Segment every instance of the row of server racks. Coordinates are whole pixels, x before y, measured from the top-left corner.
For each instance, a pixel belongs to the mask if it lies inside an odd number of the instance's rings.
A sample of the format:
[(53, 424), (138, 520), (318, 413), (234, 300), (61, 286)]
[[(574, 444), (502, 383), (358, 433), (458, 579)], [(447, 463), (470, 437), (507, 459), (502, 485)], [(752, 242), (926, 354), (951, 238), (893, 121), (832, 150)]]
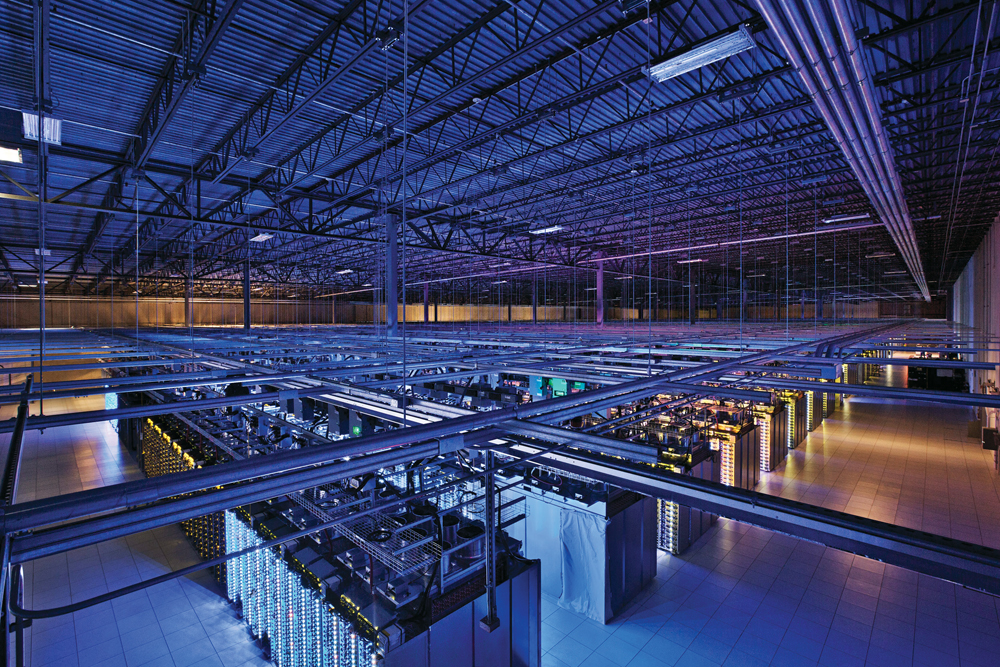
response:
[[(330, 531), (317, 532), (261, 548), (263, 544), (320, 523), (307, 507), (327, 516), (350, 513), (371, 507), (368, 498), (387, 497), (390, 484), (371, 478), (345, 481), (343, 487), (329, 486), (182, 521), (183, 532), (204, 560), (248, 550), (213, 569), (216, 579), (266, 659), (279, 667), (418, 667), (541, 664), (540, 564), (518, 555), (521, 545), (506, 532), (524, 518), (516, 503), (506, 503), (497, 518), (506, 528), (497, 531), (497, 577), (503, 621), (498, 632), (487, 633), (478, 626), (485, 598), (484, 535), (480, 504), (445, 514), (427, 500), (402, 503), (394, 514), (371, 520), (367, 515)], [(121, 443), (132, 452), (147, 477), (179, 473), (217, 464), (229, 458), (187, 423), (169, 414), (150, 418), (122, 420), (117, 426)], [(394, 534), (387, 545), (397, 550), (395, 570), (379, 562), (381, 531)], [(215, 415), (224, 428), (254, 430), (240, 415)], [(388, 471), (386, 479), (404, 489), (412, 476), (405, 471)], [(116, 396), (119, 406), (136, 405), (147, 399), (140, 394)], [(458, 486), (447, 502), (464, 498), (469, 490)]]

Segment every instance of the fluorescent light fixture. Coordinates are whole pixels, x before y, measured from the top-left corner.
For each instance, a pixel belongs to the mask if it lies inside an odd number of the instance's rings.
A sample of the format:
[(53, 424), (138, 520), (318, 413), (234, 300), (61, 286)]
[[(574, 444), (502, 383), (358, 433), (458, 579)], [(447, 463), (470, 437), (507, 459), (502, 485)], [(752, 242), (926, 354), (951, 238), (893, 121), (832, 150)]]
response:
[(0, 146), (0, 161), (5, 162), (10, 162), (19, 164), (23, 162), (21, 150), (20, 148), (11, 148)]
[(643, 8), (648, 4), (649, 0), (619, 0), (619, 4), (623, 15), (627, 15), (629, 13), (638, 9)]
[(353, 273), (353, 269), (344, 269), (342, 270), (336, 271), (336, 274), (341, 275), (345, 275)]
[(366, 283), (361, 286), (365, 287), (372, 287), (372, 284), (370, 283)]
[(752, 82), (731, 88), (719, 93), (717, 97), (718, 101), (723, 102), (735, 100), (751, 95), (757, 92), (762, 88), (760, 82)]
[(870, 219), (870, 213), (865, 213), (863, 214), (849, 214), (839, 215), (828, 218), (822, 219), (823, 223), (827, 224)]
[(563, 229), (563, 227), (559, 225), (554, 225), (552, 226), (546, 227), (538, 229), (530, 230), (529, 229), (529, 233), (537, 235), (552, 233), (559, 231)]
[(864, 257), (868, 258), (883, 258), (894, 257), (896, 253), (890, 252), (878, 252), (880, 253), (869, 254)]
[(678, 260), (677, 264), (689, 264), (696, 263), (705, 262), (706, 260), (702, 258), (701, 258), (696, 259)]
[(884, 272), (883, 276), (884, 275), (903, 275), (907, 274), (907, 271), (900, 270), (898, 271), (894, 271)]
[(624, 276), (616, 278), (616, 280), (630, 280), (634, 277), (630, 276)]
[(262, 242), (272, 239), (273, 235), (265, 233), (259, 233), (250, 239), (251, 242)]
[(498, 285), (506, 284), (507, 282), (506, 280), (503, 280), (499, 281), (495, 281), (491, 284)]
[(844, 199), (841, 197), (836, 197), (834, 198), (829, 198), (822, 201), (821, 204), (824, 206), (831, 206), (843, 203)]
[[(61, 126), (62, 120), (49, 116), (45, 116), (43, 125), (42, 142), (50, 144), (57, 144), (61, 145)], [(22, 128), (25, 139), (36, 141), (39, 139), (38, 120), (38, 114), (31, 112), (22, 112)]]
[(801, 184), (805, 185), (809, 185), (813, 184), (822, 183), (828, 180), (828, 176), (824, 174), (825, 175), (819, 175), (807, 178), (801, 180)]
[(768, 152), (771, 154), (781, 154), (794, 149), (800, 148), (802, 144), (800, 140), (787, 140), (789, 141), (774, 143), (768, 147)]
[(752, 49), (755, 45), (751, 33), (743, 24), (734, 31), (711, 39), (686, 51), (649, 68), (645, 71), (649, 77), (660, 83), (745, 51)]
[(748, 278), (759, 278), (766, 277), (766, 274), (751, 274), (746, 276)]
[(585, 288), (585, 291), (595, 291), (598, 289), (595, 287), (588, 287), (590, 288)]
[(943, 215), (931, 215), (917, 218), (912, 218), (913, 221), (929, 221), (941, 219)]

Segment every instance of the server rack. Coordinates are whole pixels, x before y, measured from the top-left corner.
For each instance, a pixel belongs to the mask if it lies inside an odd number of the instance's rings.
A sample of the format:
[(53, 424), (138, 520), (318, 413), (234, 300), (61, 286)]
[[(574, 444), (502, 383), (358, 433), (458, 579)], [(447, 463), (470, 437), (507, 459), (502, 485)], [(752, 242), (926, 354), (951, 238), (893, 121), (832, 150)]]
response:
[(774, 405), (760, 406), (755, 410), (756, 422), (758, 426), (760, 454), (760, 471), (765, 472), (771, 472), (781, 465), (787, 457), (789, 443), (787, 435), (788, 429), (787, 408), (785, 403), (779, 401)]
[[(659, 549), (676, 555), (681, 554), (714, 525), (718, 517), (714, 514), (668, 501), (657, 499), (657, 514), (658, 522), (657, 543)], [(706, 452), (707, 456), (692, 466), (685, 468), (674, 468), (674, 472), (678, 472), (699, 478), (719, 482), (721, 473), (719, 456), (712, 452)]]

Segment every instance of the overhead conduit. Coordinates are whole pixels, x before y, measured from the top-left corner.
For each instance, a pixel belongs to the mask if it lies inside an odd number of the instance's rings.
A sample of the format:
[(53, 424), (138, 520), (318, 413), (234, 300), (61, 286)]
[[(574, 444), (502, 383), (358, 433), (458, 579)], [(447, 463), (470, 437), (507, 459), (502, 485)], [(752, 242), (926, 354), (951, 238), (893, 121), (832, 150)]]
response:
[(851, 168), (898, 248), (907, 267), (925, 300), (931, 300), (916, 242), (916, 238), (894, 159), (875, 100), (873, 85), (862, 60), (861, 46), (855, 35), (848, 0), (830, 0), (824, 3), (805, 0), (754, 0), (770, 29), (777, 37), (790, 63), (798, 72), (810, 95), (844, 153)]

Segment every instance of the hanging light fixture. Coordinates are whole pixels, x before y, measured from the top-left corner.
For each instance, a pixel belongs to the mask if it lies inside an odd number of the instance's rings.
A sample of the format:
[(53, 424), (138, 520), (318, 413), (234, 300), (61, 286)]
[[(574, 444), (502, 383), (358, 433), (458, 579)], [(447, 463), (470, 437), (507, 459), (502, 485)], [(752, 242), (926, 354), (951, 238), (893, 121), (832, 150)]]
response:
[(657, 82), (662, 83), (668, 80), (737, 54), (754, 48), (755, 44), (751, 34), (745, 25), (739, 25), (735, 30), (708, 40), (645, 70), (646, 74)]
[(849, 214), (839, 215), (824, 219), (821, 221), (825, 224), (837, 223), (844, 222), (870, 219), (870, 213), (865, 213), (863, 214)]
[(557, 232), (563, 229), (563, 227), (559, 225), (554, 225), (546, 227), (530, 230), (529, 231), (530, 234), (539, 235), (552, 233)]

